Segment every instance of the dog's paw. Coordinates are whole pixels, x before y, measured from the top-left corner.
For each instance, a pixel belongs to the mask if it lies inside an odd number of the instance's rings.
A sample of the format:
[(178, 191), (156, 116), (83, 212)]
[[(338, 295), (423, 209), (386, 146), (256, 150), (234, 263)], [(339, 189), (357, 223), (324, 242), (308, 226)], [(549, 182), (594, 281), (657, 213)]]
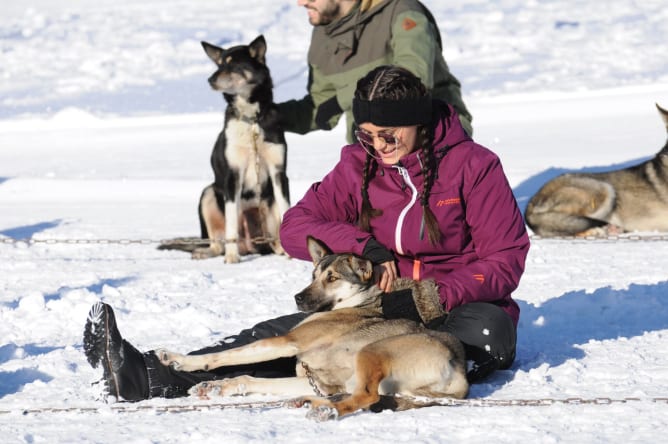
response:
[(245, 376), (239, 376), (239, 377), (220, 380), (202, 382), (191, 388), (188, 393), (191, 395), (199, 397), (203, 399), (207, 399), (211, 396), (243, 396), (249, 393), (249, 389), (248, 382), (251, 377)]
[(214, 382), (218, 385), (218, 389), (217, 393), (221, 396), (246, 396), (252, 388), (253, 381), (253, 377), (246, 375), (242, 375), (237, 377), (220, 380)]
[(239, 263), (241, 260), (238, 244), (235, 242), (226, 242), (225, 245), (224, 258), (225, 256), (225, 263), (231, 264), (234, 263)]
[(271, 247), (274, 254), (279, 255), (287, 255), (286, 251), (283, 248), (279, 240), (275, 242), (271, 243)]
[(210, 399), (209, 396), (215, 396), (219, 395), (220, 390), (215, 382), (203, 382), (191, 387), (188, 391), (189, 395), (197, 397), (201, 399)]
[(313, 408), (307, 413), (306, 418), (320, 422), (338, 419), (338, 411), (333, 406), (325, 405), (321, 405)]
[(225, 258), (225, 263), (230, 264), (240, 263), (241, 261), (241, 257), (238, 255), (227, 255), (226, 253)]
[(166, 366), (170, 366), (177, 370), (181, 370), (182, 365), (181, 362), (184, 356), (180, 354), (171, 352), (165, 349), (156, 349), (155, 353), (159, 360), (162, 365)]
[(595, 227), (575, 234), (575, 237), (586, 237), (603, 238), (611, 236), (616, 236), (620, 235), (624, 233), (624, 229), (616, 225), (612, 224), (608, 224), (600, 227)]
[(283, 406), (287, 408), (301, 408), (306, 406), (310, 406), (310, 397), (297, 397), (299, 398), (295, 398), (287, 400), (283, 403)]
[(191, 254), (191, 258), (195, 260), (199, 260), (212, 258), (221, 255), (209, 247), (200, 247), (193, 250)]

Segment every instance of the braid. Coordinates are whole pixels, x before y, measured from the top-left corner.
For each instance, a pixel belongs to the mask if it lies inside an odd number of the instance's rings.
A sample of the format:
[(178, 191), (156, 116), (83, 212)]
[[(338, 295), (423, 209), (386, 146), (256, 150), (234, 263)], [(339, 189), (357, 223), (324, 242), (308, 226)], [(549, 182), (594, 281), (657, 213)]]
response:
[(360, 228), (365, 231), (370, 231), (370, 218), (382, 215), (382, 210), (374, 209), (371, 205), (368, 194), (368, 189), (369, 179), (374, 173), (377, 167), (376, 162), (372, 162), (372, 158), (371, 154), (367, 153), (362, 176), (362, 186), (361, 190), (362, 198), (362, 208), (361, 208), (359, 224)]
[(423, 184), (423, 189), (420, 197), (420, 201), (423, 211), (423, 221), (426, 226), (429, 240), (431, 244), (435, 245), (440, 241), (441, 235), (436, 218), (429, 206), (429, 198), (432, 186), (434, 182), (435, 168), (435, 164), (431, 138), (430, 133), (426, 127), (422, 127), (420, 134), (421, 138), (421, 144)]

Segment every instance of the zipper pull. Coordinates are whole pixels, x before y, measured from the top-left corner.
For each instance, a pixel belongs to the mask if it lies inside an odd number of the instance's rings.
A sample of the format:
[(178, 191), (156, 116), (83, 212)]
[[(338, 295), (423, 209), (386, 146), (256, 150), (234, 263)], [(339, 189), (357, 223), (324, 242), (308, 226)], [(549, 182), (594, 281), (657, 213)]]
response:
[(407, 187), (408, 175), (407, 169), (401, 166), (397, 165), (396, 167), (400, 175), (402, 176), (403, 180), (401, 187), (401, 191), (405, 191), (406, 187)]

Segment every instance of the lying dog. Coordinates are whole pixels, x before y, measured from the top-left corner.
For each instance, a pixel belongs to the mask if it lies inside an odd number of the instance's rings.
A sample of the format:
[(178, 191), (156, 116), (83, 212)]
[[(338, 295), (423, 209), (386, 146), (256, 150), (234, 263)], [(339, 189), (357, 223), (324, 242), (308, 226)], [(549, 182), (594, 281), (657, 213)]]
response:
[[(381, 291), (374, 283), (372, 262), (349, 254), (333, 254), (317, 240), (308, 238), (308, 247), (315, 266), (312, 284), (295, 296), (299, 310), (315, 312), (283, 336), (262, 339), (242, 347), (205, 355), (182, 355), (164, 350), (155, 351), (162, 363), (184, 371), (206, 370), (224, 366), (268, 361), (282, 357), (297, 356), (297, 376), (292, 378), (263, 379), (245, 376), (202, 383), (192, 388), (189, 393), (205, 397), (211, 393), (230, 395), (258, 393), (303, 397), (294, 401), (294, 406), (311, 403), (310, 417), (319, 420), (332, 419), (374, 406), (404, 410), (428, 405), (409, 398), (383, 396), (383, 405), (378, 404), (382, 395), (396, 395), (464, 398), (468, 392), (463, 345), (452, 334), (428, 329), (412, 321), (403, 319), (385, 320), (381, 312)], [(417, 282), (401, 278), (396, 282), (395, 289), (411, 288), (420, 314), (426, 322), (444, 314), (438, 299), (437, 287), (433, 281)], [(335, 401), (324, 397), (342, 393), (351, 393), (342, 399)]]
[[(652, 159), (637, 165), (620, 170), (600, 173), (575, 173), (562, 175), (548, 182), (530, 199), (525, 212), (525, 219), (529, 227), (538, 235), (546, 236), (593, 235), (633, 231), (668, 231), (668, 142)], [(657, 104), (659, 112), (668, 131), (668, 112)]]
[(289, 207), (289, 187), (286, 172), (287, 148), (283, 131), (280, 125), (277, 107), (273, 102), (272, 81), (265, 61), (266, 43), (262, 35), (248, 45), (241, 45), (224, 49), (202, 41), (205, 52), (219, 68), (208, 80), (214, 90), (222, 92), (227, 103), (224, 125), (212, 152), (211, 163), (215, 178), (213, 183), (205, 188), (201, 195), (198, 208), (202, 240), (208, 238), (208, 242), (197, 242), (198, 238), (179, 238), (164, 243), (157, 248), (190, 251), (195, 259), (215, 257), (224, 254), (226, 263), (238, 263), (241, 255), (257, 253), (263, 254), (284, 253), (277, 234), (284, 213)]

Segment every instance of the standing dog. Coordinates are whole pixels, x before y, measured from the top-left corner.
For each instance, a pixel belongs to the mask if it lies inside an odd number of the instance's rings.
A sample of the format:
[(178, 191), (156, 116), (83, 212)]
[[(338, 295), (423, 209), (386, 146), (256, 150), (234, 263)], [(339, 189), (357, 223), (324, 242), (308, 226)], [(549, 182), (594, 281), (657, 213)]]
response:
[[(620, 170), (598, 173), (575, 173), (562, 175), (548, 182), (531, 199), (526, 208), (525, 219), (530, 228), (537, 234), (543, 236), (593, 235), (629, 231), (668, 231), (668, 142), (652, 159), (637, 165)], [(657, 108), (668, 131), (668, 111), (656, 104)]]
[[(312, 283), (294, 297), (301, 311), (315, 312), (283, 336), (262, 339), (242, 347), (205, 355), (182, 355), (162, 350), (156, 351), (162, 363), (184, 371), (207, 370), (222, 366), (261, 362), (283, 357), (297, 356), (297, 377), (268, 379), (245, 376), (202, 383), (192, 388), (189, 393), (205, 397), (210, 393), (225, 395), (260, 393), (303, 397), (293, 402), (298, 406), (309, 402), (313, 407), (308, 416), (318, 420), (333, 419), (374, 405), (402, 410), (429, 405), (414, 399), (384, 396), (380, 405), (381, 395), (395, 395), (464, 398), (468, 392), (463, 345), (452, 334), (427, 329), (421, 325), (406, 319), (384, 320), (381, 310), (381, 291), (374, 283), (372, 262), (350, 254), (333, 254), (321, 243), (309, 237), (308, 247), (315, 266)], [(396, 280), (395, 289), (410, 288), (422, 317), (427, 321), (443, 314), (434, 281)], [(323, 397), (346, 392), (352, 394), (336, 401)]]
[(206, 243), (186, 238), (176, 239), (160, 245), (158, 249), (176, 249), (191, 252), (194, 259), (210, 258), (224, 254), (226, 263), (238, 263), (242, 254), (256, 254), (283, 253), (278, 233), (283, 214), (289, 207), (289, 187), (286, 173), (287, 147), (276, 106), (273, 102), (272, 82), (269, 70), (265, 62), (266, 44), (264, 37), (260, 35), (248, 45), (241, 45), (224, 49), (202, 41), (203, 49), (218, 68), (207, 80), (213, 89), (222, 93), (227, 105), (224, 124), (213, 149), (211, 163), (214, 174), (214, 183), (206, 187), (201, 194), (198, 209), (202, 239), (209, 239)]

